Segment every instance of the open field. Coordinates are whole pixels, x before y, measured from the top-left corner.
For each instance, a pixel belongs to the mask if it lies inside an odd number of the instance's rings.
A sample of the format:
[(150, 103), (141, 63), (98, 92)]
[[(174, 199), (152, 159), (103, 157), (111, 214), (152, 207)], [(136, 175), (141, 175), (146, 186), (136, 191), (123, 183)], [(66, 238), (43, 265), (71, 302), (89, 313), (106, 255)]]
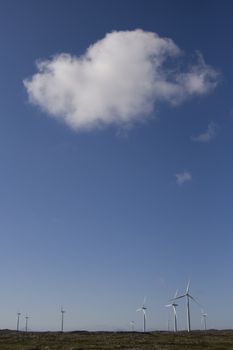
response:
[(206, 350), (222, 350), (233, 349), (233, 331), (229, 330), (223, 331), (209, 331), (205, 332), (195, 331), (189, 334), (186, 332), (179, 332), (176, 334), (165, 332), (152, 332), (148, 333), (128, 332), (87, 332), (83, 331), (59, 333), (60, 332), (16, 332), (3, 329), (0, 333), (0, 350), (89, 350), (113, 350), (117, 349), (134, 350), (178, 350), (182, 349), (187, 350), (197, 350), (201, 349)]

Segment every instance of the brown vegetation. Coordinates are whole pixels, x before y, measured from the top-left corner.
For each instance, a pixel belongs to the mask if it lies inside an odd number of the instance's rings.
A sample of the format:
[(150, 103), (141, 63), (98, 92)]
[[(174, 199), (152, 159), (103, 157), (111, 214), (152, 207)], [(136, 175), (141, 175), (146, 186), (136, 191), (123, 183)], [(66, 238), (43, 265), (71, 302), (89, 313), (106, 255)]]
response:
[(0, 333), (0, 349), (3, 350), (120, 350), (180, 350), (233, 350), (233, 331), (206, 331), (208, 332), (194, 331), (189, 334), (186, 332), (179, 332), (175, 334), (171, 332), (150, 332), (146, 333), (132, 332), (87, 332), (83, 331), (73, 332), (66, 332), (62, 333), (58, 332), (16, 332), (3, 329)]

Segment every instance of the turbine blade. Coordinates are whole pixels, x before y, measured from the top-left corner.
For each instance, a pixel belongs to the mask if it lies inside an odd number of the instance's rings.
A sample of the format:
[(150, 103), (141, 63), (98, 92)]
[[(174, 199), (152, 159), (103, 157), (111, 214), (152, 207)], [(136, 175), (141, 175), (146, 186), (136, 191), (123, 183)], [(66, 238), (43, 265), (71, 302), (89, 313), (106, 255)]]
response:
[(188, 296), (199, 306), (202, 308), (202, 306), (194, 297), (189, 294)]
[(202, 317), (206, 317), (207, 315), (207, 314), (202, 307), (201, 310)]
[(176, 298), (178, 294), (178, 288), (175, 293), (174, 298)]
[(172, 305), (173, 304), (169, 304), (165, 305), (165, 307), (171, 307)]
[(144, 295), (143, 306), (144, 306), (146, 302), (147, 297), (145, 296)]
[(144, 309), (140, 308), (135, 311), (137, 312), (142, 311)]
[(180, 299), (186, 296), (186, 294), (179, 296), (175, 298), (170, 299), (170, 301), (172, 301)]
[(190, 281), (189, 279), (186, 290), (186, 295), (189, 291), (190, 285)]

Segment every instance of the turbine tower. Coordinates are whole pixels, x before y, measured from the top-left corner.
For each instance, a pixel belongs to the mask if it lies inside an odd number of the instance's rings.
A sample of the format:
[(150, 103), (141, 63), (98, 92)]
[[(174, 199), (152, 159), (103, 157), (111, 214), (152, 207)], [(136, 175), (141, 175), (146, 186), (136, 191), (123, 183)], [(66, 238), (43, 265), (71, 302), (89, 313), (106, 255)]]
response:
[[(177, 332), (177, 314), (176, 309), (178, 305), (178, 303), (177, 305), (174, 301), (170, 304), (165, 305), (165, 307), (172, 307), (174, 316), (174, 332)], [(177, 290), (174, 296), (174, 298), (176, 298), (178, 293), (178, 290)]]
[(64, 326), (64, 313), (66, 312), (63, 308), (63, 306), (61, 306), (61, 332), (63, 332)]
[(189, 292), (190, 286), (190, 281), (189, 279), (187, 286), (185, 294), (182, 295), (172, 299), (170, 300), (174, 301), (183, 298), (187, 299), (186, 300), (187, 317), (187, 329), (189, 333), (191, 330), (190, 313), (190, 299), (191, 299), (200, 306), (201, 306), (196, 300), (193, 296), (191, 296)]
[(201, 323), (203, 324), (204, 328), (205, 332), (207, 328), (206, 326), (207, 312), (206, 314), (202, 308), (201, 313), (202, 311), (201, 318)]
[(17, 314), (17, 333), (19, 331), (19, 327), (20, 317), (21, 313), (19, 311)]
[(144, 297), (144, 301), (143, 302), (142, 307), (136, 310), (138, 313), (138, 311), (142, 311), (143, 315), (143, 332), (146, 332), (146, 313), (147, 307), (145, 307), (146, 297)]

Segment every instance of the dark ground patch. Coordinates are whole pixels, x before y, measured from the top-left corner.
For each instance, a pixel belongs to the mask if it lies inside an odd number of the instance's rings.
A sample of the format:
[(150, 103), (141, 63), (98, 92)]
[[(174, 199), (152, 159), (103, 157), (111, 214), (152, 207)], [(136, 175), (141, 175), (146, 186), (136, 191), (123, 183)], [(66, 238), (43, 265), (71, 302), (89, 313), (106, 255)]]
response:
[(3, 329), (0, 333), (0, 350), (120, 350), (198, 350), (233, 350), (233, 331), (206, 331), (208, 332), (194, 331), (189, 334), (186, 332), (179, 332), (176, 334), (169, 332), (150, 332), (146, 333), (132, 332), (66, 332), (62, 333), (58, 332), (16, 332)]

